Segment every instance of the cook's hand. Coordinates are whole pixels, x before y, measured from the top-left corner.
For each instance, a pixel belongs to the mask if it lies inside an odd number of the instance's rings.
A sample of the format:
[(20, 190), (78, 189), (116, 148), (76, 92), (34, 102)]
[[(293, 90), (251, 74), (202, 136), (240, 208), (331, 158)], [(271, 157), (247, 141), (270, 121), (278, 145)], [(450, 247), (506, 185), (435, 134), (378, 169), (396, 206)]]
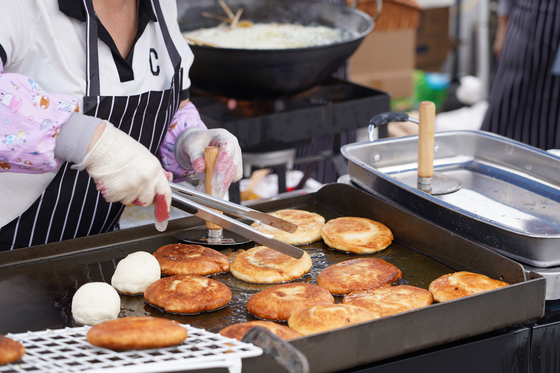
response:
[[(175, 145), (175, 155), (179, 163), (183, 167), (187, 169), (191, 169), (198, 175), (200, 180), (205, 180), (201, 175), (205, 172), (206, 166), (204, 158), (204, 151), (207, 146), (215, 146), (219, 147), (219, 153), (216, 162), (212, 179), (212, 195), (221, 198), (225, 195), (231, 183), (240, 180), (242, 176), (242, 159), (241, 150), (237, 138), (225, 129), (211, 129), (189, 128), (180, 134)], [(198, 188), (204, 188), (203, 182)]]
[(161, 231), (166, 230), (169, 215), (171, 200), (171, 190), (169, 184), (171, 180), (171, 174), (163, 169), (158, 159), (141, 144), (108, 122), (102, 122), (106, 127), (97, 141), (93, 145), (81, 163), (76, 164), (71, 168), (85, 169), (96, 183), (97, 188), (108, 202), (120, 202), (126, 205), (131, 204), (142, 206), (147, 206), (154, 203), (156, 228)]

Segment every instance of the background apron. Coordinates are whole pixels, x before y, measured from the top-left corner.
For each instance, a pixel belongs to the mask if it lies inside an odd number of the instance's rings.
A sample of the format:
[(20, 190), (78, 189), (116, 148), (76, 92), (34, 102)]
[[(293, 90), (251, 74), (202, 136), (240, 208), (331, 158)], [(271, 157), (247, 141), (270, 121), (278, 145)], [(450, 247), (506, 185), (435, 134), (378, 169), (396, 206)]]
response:
[(551, 72), (560, 41), (560, 3), (556, 0), (518, 0), (509, 17), (507, 34), (502, 53), (489, 97), (489, 107), (483, 122), (482, 130), (493, 132), (545, 150), (560, 147), (560, 76), (551, 75)]
[[(120, 202), (108, 203), (96, 189), (95, 182), (89, 176), (87, 172), (70, 169), (71, 164), (65, 163), (60, 169), (54, 179), (32, 206), (19, 217), (0, 229), (0, 251), (42, 244), (107, 232), (115, 229), (124, 207)], [(86, 79), (86, 95), (83, 100), (84, 114), (107, 120), (148, 148), (154, 155), (163, 140), (169, 124), (180, 103), (179, 96), (182, 86), (181, 58), (169, 34), (158, 0), (153, 0), (154, 7), (167, 50), (174, 67), (174, 75), (169, 89), (164, 91), (151, 91), (133, 96), (100, 96), (97, 21), (94, 17), (92, 0), (83, 0), (87, 12)]]

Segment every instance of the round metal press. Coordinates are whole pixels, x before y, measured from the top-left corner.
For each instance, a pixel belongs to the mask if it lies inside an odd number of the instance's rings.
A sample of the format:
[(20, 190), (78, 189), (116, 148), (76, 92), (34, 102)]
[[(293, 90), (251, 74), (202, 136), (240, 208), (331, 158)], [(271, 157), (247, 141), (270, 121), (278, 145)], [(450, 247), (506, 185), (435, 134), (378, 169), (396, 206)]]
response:
[(370, 121), (368, 131), (368, 138), (371, 143), (378, 139), (378, 126), (393, 122), (403, 122), (410, 121), (419, 124), (418, 143), (418, 171), (417, 182), (415, 186), (417, 189), (432, 195), (440, 195), (452, 193), (460, 189), (462, 185), (458, 179), (439, 173), (434, 173), (434, 146), (435, 118), (436, 108), (434, 102), (424, 101), (419, 104), (419, 119), (409, 117), (407, 113), (389, 112), (380, 114), (374, 117)]
[[(174, 237), (182, 241), (193, 244), (204, 245), (214, 245), (218, 246), (229, 245), (239, 245), (249, 243), (251, 240), (229, 231), (224, 231), (220, 226), (207, 221), (205, 227), (197, 227), (181, 231), (174, 234)], [(211, 146), (205, 149), (204, 156), (206, 165), (205, 178), (205, 193), (211, 195), (212, 193), (212, 189), (211, 180), (216, 160), (219, 152), (219, 147)]]

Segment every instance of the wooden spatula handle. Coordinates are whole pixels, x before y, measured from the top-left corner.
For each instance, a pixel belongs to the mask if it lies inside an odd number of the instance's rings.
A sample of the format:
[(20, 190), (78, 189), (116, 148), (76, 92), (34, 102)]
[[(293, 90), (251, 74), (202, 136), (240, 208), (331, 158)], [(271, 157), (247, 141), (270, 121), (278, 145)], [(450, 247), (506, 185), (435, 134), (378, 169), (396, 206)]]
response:
[(434, 163), (434, 143), (435, 121), (435, 115), (436, 111), (435, 104), (432, 102), (425, 101), (420, 103), (419, 108), (419, 128), (418, 151), (418, 177), (427, 178), (431, 178), (433, 175)]
[[(204, 156), (206, 166), (205, 175), (205, 190), (206, 194), (212, 195), (212, 187), (211, 183), (216, 161), (219, 151), (219, 147), (210, 146), (205, 149)], [(208, 222), (206, 222), (207, 229), (212, 230), (219, 230), (223, 228), (215, 224)]]

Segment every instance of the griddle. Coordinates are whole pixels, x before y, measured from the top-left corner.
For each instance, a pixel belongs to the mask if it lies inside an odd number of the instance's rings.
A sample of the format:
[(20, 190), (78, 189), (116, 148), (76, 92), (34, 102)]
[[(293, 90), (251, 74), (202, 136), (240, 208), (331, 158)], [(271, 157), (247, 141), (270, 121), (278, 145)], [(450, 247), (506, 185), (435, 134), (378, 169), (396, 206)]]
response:
[[(322, 214), (327, 220), (340, 216), (354, 216), (367, 217), (384, 223), (392, 229), (396, 239), (387, 249), (377, 254), (361, 256), (339, 252), (328, 248), (321, 242), (301, 246), (314, 260), (311, 272), (298, 281), (314, 282), (322, 269), (331, 264), (357, 257), (379, 257), (397, 266), (403, 271), (402, 283), (428, 288), (430, 282), (443, 274), (460, 270), (477, 272), (511, 283), (508, 287), (331, 331), (292, 340), (291, 344), (307, 357), (312, 372), (334, 372), (473, 336), (542, 317), (545, 303), (545, 279), (537, 274), (527, 275), (521, 265), (480, 245), (432, 223), (423, 218), (350, 185), (342, 184), (327, 184), (315, 193), (282, 196), (272, 200), (251, 204), (252, 208), (266, 212), (287, 208), (299, 208)], [(189, 217), (171, 221), (167, 231), (162, 233), (146, 226), (84, 238), (0, 253), (0, 334), (78, 326), (72, 319), (70, 305), (73, 294), (84, 283), (94, 281), (109, 282), (119, 260), (138, 250), (153, 252), (161, 246), (177, 242), (173, 235), (176, 231), (201, 224), (200, 218)], [(150, 315), (164, 317), (213, 332), (232, 324), (256, 319), (245, 310), (246, 301), (255, 293), (272, 285), (249, 284), (236, 279), (228, 273), (212, 277), (227, 284), (232, 289), (233, 297), (228, 306), (215, 312), (193, 315), (179, 315), (166, 313), (146, 303), (142, 297), (121, 296), (123, 309), (120, 316)], [(243, 372), (284, 371), (269, 355), (243, 359)], [(256, 245), (248, 244), (225, 249), (222, 253), (234, 257), (237, 252)]]

